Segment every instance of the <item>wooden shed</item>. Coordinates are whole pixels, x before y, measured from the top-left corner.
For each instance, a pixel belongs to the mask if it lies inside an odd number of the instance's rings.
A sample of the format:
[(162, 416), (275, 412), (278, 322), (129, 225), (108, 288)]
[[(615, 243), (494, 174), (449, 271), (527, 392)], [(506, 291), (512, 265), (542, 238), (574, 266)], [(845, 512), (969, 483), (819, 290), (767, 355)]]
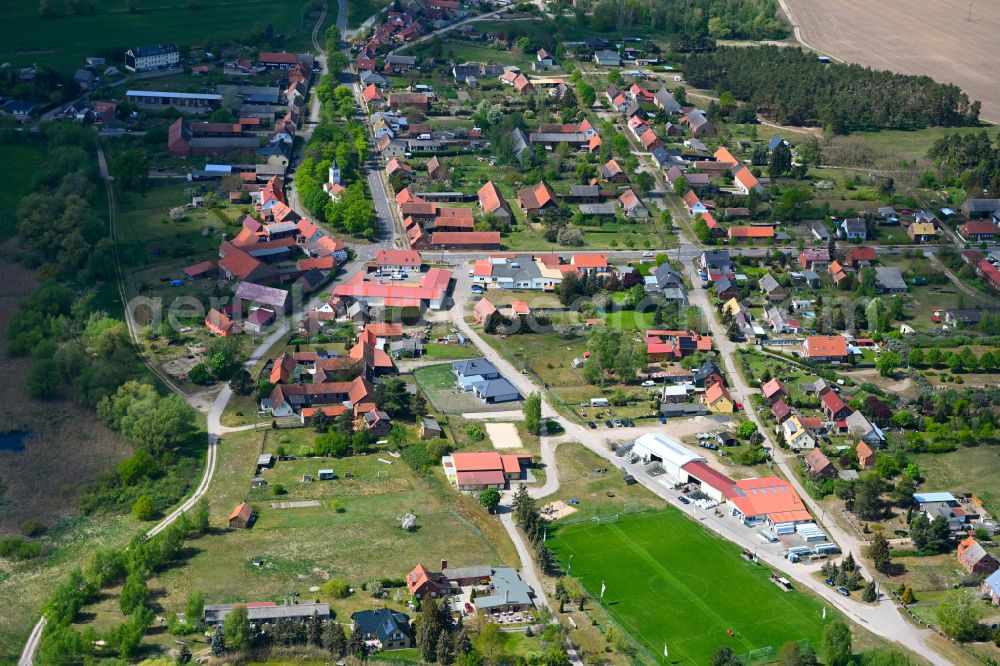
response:
[(229, 527), (236, 529), (248, 529), (252, 520), (253, 512), (251, 506), (244, 502), (234, 508), (229, 518)]

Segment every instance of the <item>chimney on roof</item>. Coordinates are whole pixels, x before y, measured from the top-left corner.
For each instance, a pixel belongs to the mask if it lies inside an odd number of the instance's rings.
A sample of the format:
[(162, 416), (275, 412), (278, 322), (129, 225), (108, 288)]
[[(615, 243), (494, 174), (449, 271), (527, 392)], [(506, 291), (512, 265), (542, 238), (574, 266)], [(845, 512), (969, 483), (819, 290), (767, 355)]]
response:
[(444, 559), (441, 560), (441, 564), (440, 566), (442, 571), (443, 571), (448, 568), (448, 560)]
[(504, 604), (508, 603), (509, 599), (509, 589), (505, 589), (504, 592)]

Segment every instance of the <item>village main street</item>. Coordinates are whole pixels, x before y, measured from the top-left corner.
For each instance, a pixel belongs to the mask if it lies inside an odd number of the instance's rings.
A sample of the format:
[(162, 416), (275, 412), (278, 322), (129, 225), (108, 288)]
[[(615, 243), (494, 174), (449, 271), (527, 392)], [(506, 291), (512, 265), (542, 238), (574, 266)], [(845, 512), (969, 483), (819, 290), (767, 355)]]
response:
[[(837, 594), (814, 575), (815, 567), (792, 564), (778, 554), (759, 547), (752, 533), (734, 518), (716, 515), (678, 502), (678, 493), (649, 474), (638, 464), (628, 469), (647, 490), (722, 537), (745, 548), (757, 551), (759, 560), (780, 571), (871, 632), (890, 641), (899, 642), (934, 665), (949, 663), (934, 650), (935, 633), (907, 622), (891, 598), (884, 596), (877, 604), (866, 604)], [(439, 259), (456, 267), (452, 307), (448, 316), (455, 327), (525, 395), (537, 393), (542, 397), (543, 417), (557, 419), (566, 432), (558, 437), (542, 437), (541, 460), (547, 471), (545, 483), (530, 494), (540, 500), (557, 493), (560, 483), (555, 453), (556, 447), (583, 446), (618, 467), (623, 461), (615, 456), (602, 436), (564, 417), (554, 408), (546, 390), (493, 349), (464, 319), (469, 307), (470, 281), (465, 271), (470, 261), (482, 257), (481, 253), (441, 251)], [(676, 250), (651, 250), (652, 254), (667, 253), (690, 269), (692, 281), (691, 302), (705, 314), (721, 362), (730, 381), (734, 398), (745, 406), (745, 412), (763, 434), (774, 456), (774, 463), (808, 505), (816, 519), (845, 553), (852, 552), (860, 562), (864, 544), (833, 520), (824, 520), (822, 510), (811, 498), (793, 474), (794, 458), (783, 452), (750, 404), (753, 392), (736, 365), (737, 346), (729, 340), (691, 263), (705, 248), (683, 238)], [(401, 246), (400, 223), (381, 160), (373, 157), (366, 166), (366, 177), (379, 225), (375, 243), (351, 242), (356, 258), (341, 268), (337, 280), (346, 280), (357, 274), (378, 249)], [(146, 534), (153, 537), (172, 523), (210, 490), (216, 466), (216, 449), (227, 433), (254, 427), (226, 428), (220, 420), (231, 398), (231, 390), (224, 385), (210, 404), (195, 404), (207, 414), (207, 455), (204, 473), (193, 494)], [(549, 606), (546, 591), (523, 534), (518, 529), (509, 510), (510, 494), (506, 493), (500, 519), (520, 556), (522, 577), (537, 590), (540, 605)], [(307, 301), (258, 343), (243, 366), (250, 370), (270, 355), (272, 349), (307, 313), (322, 303), (317, 296)], [(44, 625), (44, 618), (35, 627), (20, 657), (19, 666), (32, 665)], [(318, 33), (326, 17), (325, 7), (314, 29), (312, 39), (320, 71), (326, 71), (327, 60)], [(313, 93), (308, 121), (299, 134), (307, 141), (320, 117), (320, 104)], [(640, 260), (644, 254), (638, 251), (623, 250), (605, 252), (612, 260)], [(347, 1), (339, 0), (338, 26), (343, 41), (347, 36)], [(288, 201), (293, 209), (306, 213), (293, 179)], [(342, 73), (349, 78), (360, 109), (366, 109), (353, 71), (349, 68)], [(770, 249), (750, 247), (737, 252), (746, 256), (763, 257)], [(678, 216), (681, 212), (668, 193), (671, 213)], [(623, 440), (646, 430), (620, 431)], [(582, 664), (574, 650), (570, 655), (575, 664)], [(171, 389), (185, 395), (180, 389), (167, 383)], [(114, 204), (112, 199), (111, 213), (113, 226)], [(107, 176), (106, 164), (101, 171)]]

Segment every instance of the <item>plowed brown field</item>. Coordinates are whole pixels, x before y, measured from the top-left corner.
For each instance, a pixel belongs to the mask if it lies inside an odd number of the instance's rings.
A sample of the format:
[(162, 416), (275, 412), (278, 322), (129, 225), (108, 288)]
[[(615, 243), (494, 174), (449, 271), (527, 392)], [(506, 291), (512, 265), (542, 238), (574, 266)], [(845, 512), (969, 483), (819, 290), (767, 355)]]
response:
[(973, 99), (982, 101), (982, 119), (1000, 123), (1000, 51), (995, 46), (1000, 29), (1000, 0), (972, 0), (972, 22), (969, 0), (780, 0), (794, 27), (796, 36), (805, 45), (839, 59), (906, 74), (927, 75), (939, 81), (957, 84)]

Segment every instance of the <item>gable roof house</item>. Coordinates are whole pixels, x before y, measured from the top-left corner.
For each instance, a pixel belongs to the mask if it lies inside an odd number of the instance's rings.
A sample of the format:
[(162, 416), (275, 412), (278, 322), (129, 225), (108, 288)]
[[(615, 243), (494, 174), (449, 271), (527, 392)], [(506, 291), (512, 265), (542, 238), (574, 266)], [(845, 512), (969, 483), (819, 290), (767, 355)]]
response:
[(782, 382), (778, 378), (773, 378), (761, 386), (761, 390), (767, 404), (773, 404), (778, 400), (788, 396), (788, 391)]
[(893, 294), (898, 293), (906, 293), (907, 287), (899, 267), (875, 267), (876, 292), (880, 294), (889, 293)]
[(788, 297), (788, 292), (769, 272), (760, 279), (759, 284), (762, 293), (766, 295), (768, 301), (772, 303), (778, 303), (784, 300)]
[(993, 241), (998, 232), (997, 224), (989, 220), (971, 220), (958, 227), (958, 231), (962, 238), (969, 242), (974, 242)]
[(1000, 569), (985, 579), (982, 584), (980, 589), (983, 594), (993, 605), (1000, 606)]
[(873, 469), (875, 465), (876, 455), (873, 449), (864, 441), (859, 441), (856, 447), (856, 452), (859, 467), (863, 470)]
[(958, 560), (967, 573), (979, 576), (987, 576), (997, 571), (1000, 567), (1000, 563), (994, 556), (987, 552), (975, 538), (970, 536), (959, 543), (957, 553)]
[(674, 115), (682, 113), (682, 108), (671, 93), (666, 88), (662, 88), (653, 95), (653, 103), (660, 109), (669, 114)]
[(879, 427), (873, 424), (859, 411), (855, 411), (845, 418), (848, 432), (851, 437), (865, 442), (875, 448), (881, 448), (885, 442), (885, 436)]
[(622, 205), (626, 217), (634, 219), (648, 219), (650, 216), (649, 210), (643, 204), (633, 190), (629, 188), (619, 196), (619, 201)]
[(748, 195), (750, 191), (761, 192), (763, 188), (759, 181), (747, 167), (743, 166), (736, 170), (733, 177), (734, 188), (743, 195)]
[(527, 214), (536, 214), (547, 207), (557, 205), (555, 193), (549, 185), (541, 180), (536, 186), (519, 190), (516, 197), (519, 205)]
[(851, 413), (851, 409), (834, 390), (824, 394), (821, 398), (821, 409), (830, 421), (838, 421), (845, 417)]
[(595, 52), (593, 56), (594, 61), (598, 66), (605, 67), (620, 67), (621, 61), (619, 54), (617, 52), (608, 50), (601, 50)]
[(597, 167), (597, 171), (604, 180), (613, 183), (624, 183), (628, 182), (628, 178), (621, 166), (612, 158), (604, 164)]
[(808, 453), (804, 459), (810, 474), (815, 477), (832, 478), (837, 476), (838, 472), (836, 467), (823, 452), (820, 448), (815, 448)]
[(408, 616), (400, 612), (384, 608), (373, 610), (367, 610), (356, 612), (351, 615), (352, 623), (352, 630), (360, 633), (365, 641), (380, 650), (387, 650), (408, 649), (414, 645), (414, 639)]
[(837, 225), (837, 236), (850, 240), (858, 239), (863, 241), (867, 239), (867, 226), (865, 220), (858, 218), (846, 218)]
[(846, 339), (841, 336), (814, 335), (808, 337), (803, 341), (802, 350), (802, 356), (810, 361), (823, 362), (837, 362), (842, 363), (847, 362), (848, 358)]
[(827, 270), (831, 258), (829, 252), (826, 248), (805, 248), (799, 255), (799, 260), (800, 266), (804, 269), (810, 269), (816, 271), (823, 271)]
[(793, 415), (781, 424), (781, 431), (784, 436), (785, 441), (791, 449), (798, 451), (815, 448), (817, 443), (815, 437), (812, 433), (802, 422), (799, 416)]
[(506, 223), (511, 223), (513, 216), (510, 207), (499, 190), (491, 179), (479, 189), (477, 193), (480, 208), (484, 214), (491, 214), (500, 221)]
[(702, 112), (696, 109), (692, 109), (684, 115), (684, 120), (690, 128), (694, 136), (707, 136), (716, 134), (716, 128), (706, 117)]

